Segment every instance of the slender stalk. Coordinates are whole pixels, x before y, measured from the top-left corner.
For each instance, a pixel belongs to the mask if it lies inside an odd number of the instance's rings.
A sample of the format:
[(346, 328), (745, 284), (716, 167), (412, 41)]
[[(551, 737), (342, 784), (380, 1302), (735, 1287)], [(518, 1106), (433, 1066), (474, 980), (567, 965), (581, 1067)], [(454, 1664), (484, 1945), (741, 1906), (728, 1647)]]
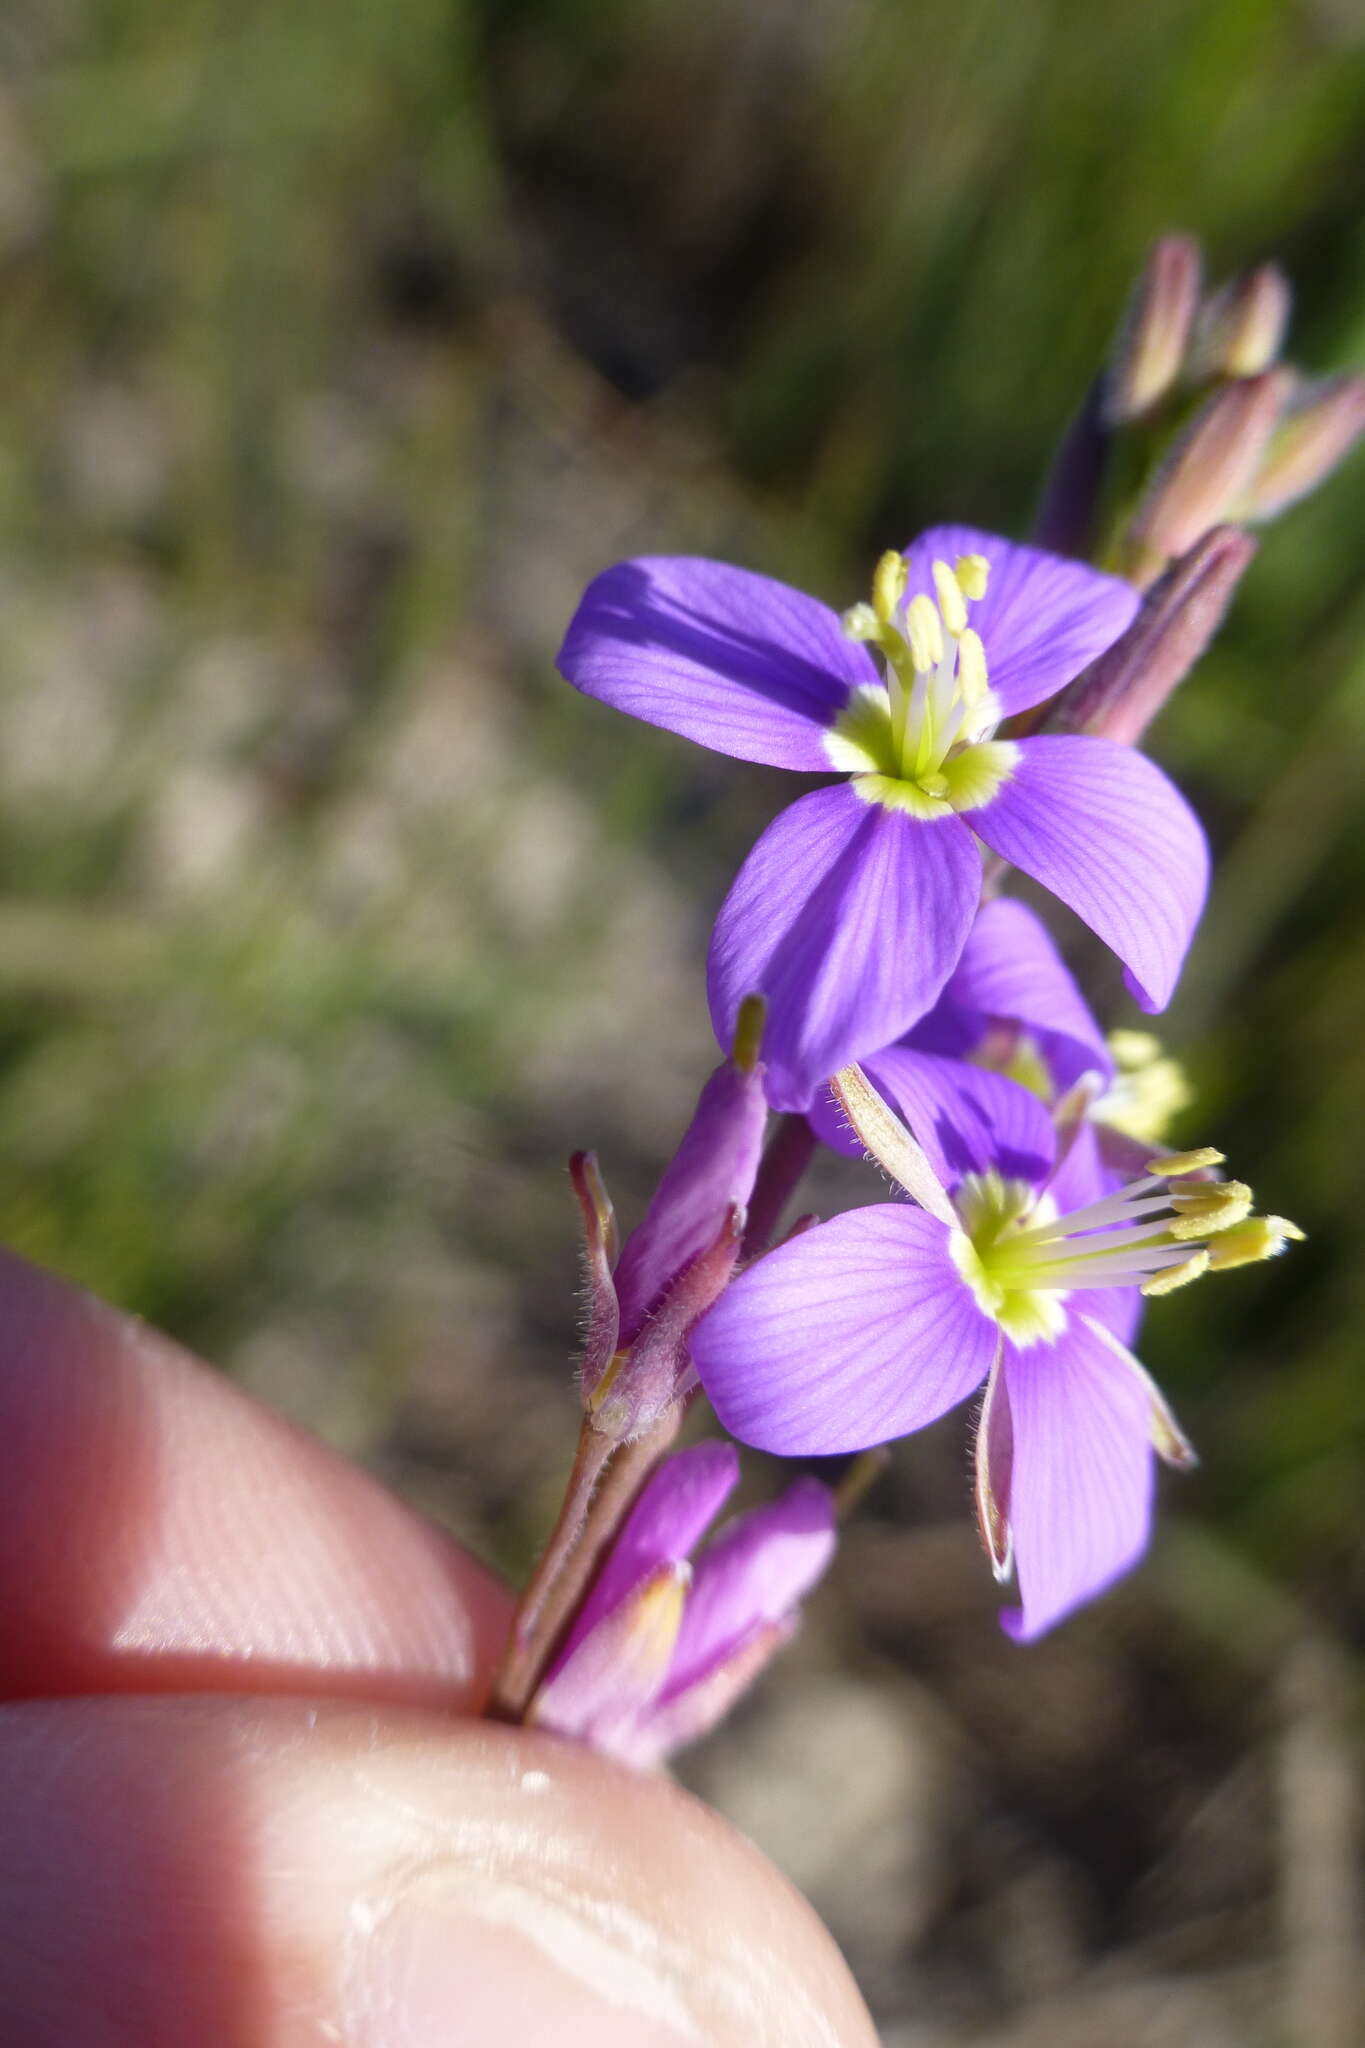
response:
[(747, 1225), (741, 1248), (741, 1259), (747, 1262), (769, 1246), (785, 1208), (794, 1194), (814, 1152), (816, 1139), (807, 1119), (799, 1113), (783, 1113), (763, 1155), (748, 1209)]
[(651, 1431), (633, 1443), (617, 1444), (583, 1424), (578, 1450), (558, 1519), (519, 1605), (507, 1653), (494, 1684), (487, 1715), (493, 1719), (520, 1721), (580, 1604), (606, 1550), (648, 1477), (676, 1438), (688, 1402), (686, 1398), (673, 1404)]

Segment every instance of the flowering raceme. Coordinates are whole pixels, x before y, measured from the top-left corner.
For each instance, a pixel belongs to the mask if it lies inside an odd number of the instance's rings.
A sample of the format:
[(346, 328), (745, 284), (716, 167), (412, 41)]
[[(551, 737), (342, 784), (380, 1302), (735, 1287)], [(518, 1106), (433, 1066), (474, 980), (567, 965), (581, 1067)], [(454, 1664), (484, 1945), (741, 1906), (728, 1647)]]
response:
[(1204, 1177), (1221, 1156), (1208, 1151), (1151, 1160), (1146, 1174), (1114, 1193), (1096, 1196), (1092, 1169), (1034, 1096), (1002, 1076), (976, 1071), (973, 1108), (946, 1134), (932, 1122), (919, 1132), (922, 1150), (854, 1069), (843, 1088), (856, 1128), (882, 1165), (927, 1206), (888, 1204), (846, 1212), (780, 1246), (738, 1279), (692, 1332), (693, 1358), (720, 1420), (743, 1442), (792, 1456), (859, 1449), (922, 1428), (987, 1383), (977, 1442), (977, 1501), (983, 1536), (999, 1577), (1017, 1569), (1023, 1611), (1003, 1617), (1010, 1632), (1031, 1640), (1132, 1565), (1149, 1538), (1153, 1449), (1175, 1464), (1189, 1462), (1189, 1448), (1149, 1376), (1127, 1347), (1144, 1295), (1165, 1293), (1203, 1273), (1269, 1257), (1299, 1232), (1282, 1219), (1252, 1216), (1249, 1189)]
[(809, 772), (843, 771), (847, 781), (803, 795), (764, 832), (738, 874), (716, 921), (707, 970), (712, 1017), (721, 1044), (730, 1044), (742, 1000), (760, 993), (769, 1006), (764, 1048), (771, 1104), (804, 1111), (832, 1072), (895, 1041), (930, 1009), (959, 960), (980, 898), (982, 844), (1053, 890), (1123, 960), (1135, 996), (1149, 1010), (1168, 1002), (1205, 895), (1208, 858), (1199, 824), (1169, 779), (1139, 752), (1093, 735), (998, 736), (1002, 721), (1043, 704), (1116, 640), (1133, 618), (1139, 599), (1130, 585), (1078, 563), (966, 527), (940, 527), (878, 564), (872, 599), (841, 618), (814, 599), (755, 573), (694, 558), (645, 558), (604, 571), (589, 587), (568, 630), (558, 665), (576, 687), (627, 712), (736, 757)]

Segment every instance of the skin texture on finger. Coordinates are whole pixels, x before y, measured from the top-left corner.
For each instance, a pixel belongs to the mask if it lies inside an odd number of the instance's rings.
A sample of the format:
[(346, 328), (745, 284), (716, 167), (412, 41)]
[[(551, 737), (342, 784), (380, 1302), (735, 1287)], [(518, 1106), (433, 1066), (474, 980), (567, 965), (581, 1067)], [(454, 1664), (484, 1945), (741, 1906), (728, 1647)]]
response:
[(348, 1694), (374, 1701), (474, 1709), (482, 1702), (507, 1626), (509, 1598), (484, 1569), (365, 1475), (153, 1331), (5, 1253), (0, 1255), (0, 1699), (79, 1692), (203, 1690)]
[(461, 2048), (685, 2048), (872, 2048), (876, 2037), (840, 1956), (808, 1907), (751, 1847), (686, 1793), (541, 1735), (397, 1710), (376, 1713), (342, 1703), (158, 1698), (28, 1702), (0, 1709), (0, 2003), (9, 2037), (31, 2048), (177, 2048), (200, 2040), (224, 2048), (430, 2048), (457, 2041)]

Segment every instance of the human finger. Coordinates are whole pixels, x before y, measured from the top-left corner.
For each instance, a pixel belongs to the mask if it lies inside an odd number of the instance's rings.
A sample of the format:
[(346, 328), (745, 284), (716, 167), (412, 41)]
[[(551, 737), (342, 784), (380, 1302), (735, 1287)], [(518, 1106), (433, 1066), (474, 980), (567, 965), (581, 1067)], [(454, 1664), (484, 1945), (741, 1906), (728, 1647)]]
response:
[(398, 1710), (373, 1712), (337, 1702), (130, 1698), (27, 1702), (0, 1710), (0, 1792), (8, 1820), (0, 1844), (0, 2004), (10, 2036), (35, 2048), (181, 2048), (190, 2041), (226, 2048), (303, 2048), (327, 2039), (351, 2048), (539, 2048), (697, 2048), (871, 2048), (875, 2035), (840, 1956), (804, 1900), (727, 1824), (663, 1779), (637, 1777), (590, 1753), (534, 1733)]

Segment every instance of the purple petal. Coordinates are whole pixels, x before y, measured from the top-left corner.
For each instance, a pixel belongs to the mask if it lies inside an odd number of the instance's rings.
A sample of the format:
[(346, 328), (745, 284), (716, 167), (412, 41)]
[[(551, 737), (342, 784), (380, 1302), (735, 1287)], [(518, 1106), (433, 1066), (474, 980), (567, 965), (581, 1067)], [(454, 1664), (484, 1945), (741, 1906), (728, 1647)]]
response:
[(761, 1067), (744, 1073), (727, 1060), (707, 1081), (688, 1129), (641, 1222), (626, 1242), (614, 1277), (620, 1310), (620, 1344), (630, 1343), (670, 1282), (714, 1243), (731, 1205), (747, 1206), (760, 1158), (767, 1108)]
[(804, 1233), (763, 1258), (735, 1281), (692, 1332), (692, 1357), (722, 1424), (743, 1441), (788, 1456), (860, 1450), (922, 1427), (968, 1396), (985, 1378), (996, 1349), (996, 1326), (979, 1310), (951, 1260), (947, 1227), (919, 1209), (889, 1204), (848, 1212)]
[(778, 1109), (804, 1111), (821, 1084), (841, 1067), (894, 1041), (931, 1006), (959, 957), (979, 897), (980, 861), (971, 834), (956, 816), (927, 823), (863, 800), (847, 784), (813, 791), (782, 812), (751, 850), (718, 915), (708, 960), (708, 989), (714, 1027), (722, 1045), (731, 1044), (740, 1003), (749, 993), (761, 993), (769, 1004), (763, 1048), (769, 1101)]
[(636, 717), (738, 758), (798, 770), (827, 772), (830, 765), (823, 738), (854, 686), (879, 680), (868, 650), (846, 638), (836, 613), (813, 598), (759, 574), (700, 558), (640, 558), (608, 569), (588, 585), (558, 656), (559, 671), (578, 689)]
[[(1037, 1097), (1009, 1078), (959, 1060), (917, 1052), (899, 1044), (862, 1063), (867, 1076), (898, 1113), (926, 1153), (937, 1177), (949, 1190), (968, 1172), (983, 1172), (992, 1167), (1009, 1177), (1040, 1182), (1050, 1168), (1055, 1150), (1055, 1134), (1049, 1114)], [(859, 1157), (862, 1148), (827, 1098), (809, 1112), (820, 1136), (829, 1130), (837, 1149)]]
[(1209, 857), (1202, 829), (1183, 797), (1162, 771), (1140, 753), (1095, 736), (1045, 736), (1021, 740), (1015, 773), (989, 805), (972, 813), (972, 826), (992, 849), (1051, 890), (1076, 912), (1125, 963), (1129, 988), (1144, 1008), (1158, 1011), (1168, 1003), (1206, 896)]
[(733, 1444), (709, 1441), (669, 1457), (649, 1479), (623, 1525), (553, 1667), (560, 1670), (586, 1635), (624, 1600), (631, 1591), (659, 1569), (684, 1559), (717, 1515), (739, 1480), (739, 1460)]
[(981, 906), (958, 966), (945, 989), (942, 1001), (966, 1012), (1021, 1025), (1036, 1039), (1051, 1072), (1058, 1092), (1063, 1094), (1085, 1071), (1113, 1072), (1113, 1061), (1104, 1036), (1044, 924), (1024, 903), (1000, 897)]
[(1096, 1126), (1084, 1122), (1077, 1131), (1062, 1161), (1049, 1181), (1049, 1189), (1061, 1213), (1077, 1210), (1117, 1190), (1127, 1177), (1115, 1174), (1105, 1163), (1101, 1153)]
[(927, 530), (905, 551), (909, 567), (908, 594), (934, 594), (930, 565), (938, 558), (952, 567), (960, 554), (982, 554), (991, 567), (985, 597), (970, 605), (970, 622), (983, 639), (990, 684), (1009, 716), (1044, 701), (1080, 673), (1125, 631), (1138, 609), (1141, 597), (1130, 584), (1073, 560), (968, 527), (946, 526)]
[(1148, 1400), (1138, 1380), (1124, 1369), (1101, 1338), (1073, 1314), (1059, 1342), (1021, 1350), (1006, 1346), (1005, 1368), (1013, 1435), (1010, 1516), (1023, 1610), (1002, 1615), (1003, 1626), (1020, 1641), (1032, 1640), (1129, 1569), (1147, 1546), (1154, 1483)]
[(818, 1481), (808, 1478), (797, 1481), (778, 1501), (737, 1518), (710, 1543), (698, 1561), (661, 1704), (704, 1680), (717, 1665), (738, 1650), (756, 1628), (785, 1621), (826, 1568), (836, 1548), (836, 1519), (832, 1494)]

